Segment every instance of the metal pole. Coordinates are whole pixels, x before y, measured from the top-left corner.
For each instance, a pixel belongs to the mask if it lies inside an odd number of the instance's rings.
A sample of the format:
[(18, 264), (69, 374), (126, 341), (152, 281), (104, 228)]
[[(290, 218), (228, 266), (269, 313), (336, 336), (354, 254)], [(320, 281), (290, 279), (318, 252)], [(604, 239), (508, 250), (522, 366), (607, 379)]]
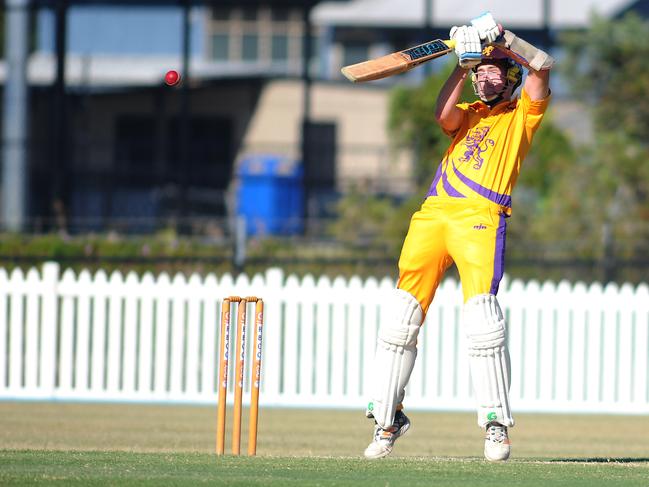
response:
[(303, 116), (304, 120), (309, 120), (311, 113), (311, 91), (312, 79), (310, 69), (310, 65), (312, 46), (312, 25), (310, 17), (312, 6), (309, 4), (303, 8), (303, 24), (304, 28), (303, 49), (302, 78), (304, 86), (303, 97)]
[(6, 0), (5, 33), (5, 54), (7, 73), (4, 95), (2, 134), (2, 225), (7, 231), (19, 232), (24, 229), (26, 214), (26, 194), (28, 178), (27, 152), (28, 124), (28, 83), (26, 72), (28, 49), (28, 8), (29, 0)]
[(551, 30), (551, 0), (543, 0), (543, 24), (545, 48), (549, 48), (552, 46), (553, 42)]
[(190, 70), (190, 33), (191, 29), (190, 20), (190, 0), (183, 0), (182, 29), (182, 74), (185, 79), (181, 86), (181, 90), (179, 130), (180, 143), (179, 150), (180, 156), (179, 187), (179, 200), (180, 228), (184, 227), (184, 219), (187, 215), (188, 211), (187, 206), (187, 189), (189, 181), (190, 161), (189, 146), (190, 126), (190, 94), (189, 90)]
[[(433, 11), (433, 6), (432, 4), (433, 0), (424, 0), (425, 6), (425, 25), (424, 30), (425, 30), (423, 42), (426, 42), (433, 39), (432, 30), (433, 23), (432, 19)], [(426, 77), (430, 76), (432, 73), (433, 63), (427, 62), (429, 63), (424, 63), (424, 73)]]
[(51, 179), (52, 183), (51, 210), (55, 218), (55, 224), (58, 230), (66, 230), (66, 220), (67, 186), (64, 182), (70, 177), (67, 173), (67, 120), (65, 74), (66, 55), (67, 21), (68, 0), (60, 0), (55, 6), (55, 25), (56, 75), (53, 90), (52, 135), (52, 154), (53, 162), (51, 166)]
[(432, 4), (433, 0), (425, 0), (425, 40), (427, 41), (432, 39), (431, 34), (433, 22), (432, 15), (433, 17), (433, 6)]
[(312, 33), (311, 12), (312, 6), (309, 2), (303, 9), (303, 51), (302, 70), (303, 92), (303, 114), (301, 132), (301, 157), (304, 170), (304, 206), (303, 213), (305, 218), (309, 217), (309, 191), (314, 183), (310, 177), (309, 158), (309, 128), (311, 117), (311, 102), (312, 80), (310, 69), (310, 64), (312, 45)]

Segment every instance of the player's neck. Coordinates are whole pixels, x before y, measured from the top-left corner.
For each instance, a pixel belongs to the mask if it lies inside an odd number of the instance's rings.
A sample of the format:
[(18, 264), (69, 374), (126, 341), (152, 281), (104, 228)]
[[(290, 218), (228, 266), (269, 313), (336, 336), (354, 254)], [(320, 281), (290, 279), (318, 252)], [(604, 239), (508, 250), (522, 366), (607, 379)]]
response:
[(501, 95), (498, 95), (497, 97), (491, 100), (487, 101), (483, 100), (486, 105), (491, 109), (492, 109), (499, 104), (503, 102), (508, 102), (512, 100), (509, 98), (505, 98)]
[(502, 96), (498, 96), (498, 97), (492, 100), (487, 101), (483, 100), (480, 100), (486, 107), (489, 112), (493, 112), (500, 107), (508, 105), (513, 101), (512, 97), (504, 98)]

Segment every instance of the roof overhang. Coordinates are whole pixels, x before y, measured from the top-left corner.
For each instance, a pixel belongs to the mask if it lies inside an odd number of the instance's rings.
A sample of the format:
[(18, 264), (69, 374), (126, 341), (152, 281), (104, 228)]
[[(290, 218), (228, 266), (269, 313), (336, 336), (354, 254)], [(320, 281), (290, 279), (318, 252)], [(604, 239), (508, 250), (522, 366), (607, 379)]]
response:
[[(315, 7), (313, 20), (315, 24), (345, 27), (396, 27), (421, 28), (425, 26), (426, 1), (432, 6), (431, 25), (441, 27), (465, 24), (471, 17), (479, 15), (486, 10), (482, 0), (464, 0), (460, 10), (456, 2), (451, 0), (399, 0), (353, 0), (342, 5), (327, 1), (319, 4)], [(551, 1), (548, 5), (548, 21), (551, 28), (582, 28), (588, 26), (594, 13), (606, 17), (614, 17), (619, 12), (633, 4), (635, 0), (571, 0), (565, 2)], [(523, 2), (511, 2), (511, 0), (492, 0), (488, 6), (495, 18), (507, 28), (516, 29), (543, 29), (546, 24), (546, 4), (549, 0), (530, 0)]]
[[(36, 6), (49, 7), (53, 7), (64, 2), (71, 6), (89, 6), (94, 5), (115, 6), (183, 6), (188, 4), (194, 6), (214, 5), (225, 6), (270, 6), (313, 7), (324, 0), (32, 0), (32, 4)], [(332, 0), (336, 3), (350, 0)]]

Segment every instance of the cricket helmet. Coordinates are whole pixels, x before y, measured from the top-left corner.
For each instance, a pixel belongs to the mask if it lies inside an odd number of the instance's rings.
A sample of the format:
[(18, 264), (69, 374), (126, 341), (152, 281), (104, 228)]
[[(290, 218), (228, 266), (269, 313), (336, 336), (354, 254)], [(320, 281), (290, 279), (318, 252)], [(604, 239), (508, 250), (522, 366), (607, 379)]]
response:
[[(474, 93), (483, 101), (488, 104), (493, 105), (505, 99), (509, 99), (522, 82), (523, 74), (523, 69), (521, 65), (513, 59), (509, 57), (503, 52), (493, 46), (489, 45), (484, 47), (482, 54), (482, 62), (472, 69), (471, 77)], [(495, 96), (487, 97), (484, 92), (482, 87), (478, 81), (477, 72), (477, 68), (483, 64), (492, 64), (500, 66), (503, 70), (505, 74), (505, 82), (503, 88)]]

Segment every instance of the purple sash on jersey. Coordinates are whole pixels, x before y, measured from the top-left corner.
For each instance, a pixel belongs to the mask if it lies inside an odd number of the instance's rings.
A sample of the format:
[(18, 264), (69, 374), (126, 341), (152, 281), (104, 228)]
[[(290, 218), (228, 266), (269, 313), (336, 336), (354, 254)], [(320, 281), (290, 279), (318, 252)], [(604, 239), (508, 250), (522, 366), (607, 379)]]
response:
[[(511, 208), (512, 201), (510, 195), (501, 194), (487, 188), (472, 180), (466, 176), (452, 163), (455, 175), (467, 186), (478, 194), (495, 203), (503, 207)], [(436, 188), (441, 178), (444, 189), (449, 196), (463, 198), (467, 197), (450, 185), (446, 176), (446, 171), (441, 167), (448, 163), (446, 159), (438, 166), (437, 172), (426, 196), (438, 196)]]
[(511, 196), (509, 195), (501, 194), (487, 188), (473, 181), (459, 171), (453, 163), (453, 168), (454, 172), (459, 179), (470, 188), (477, 193), (498, 205), (510, 208), (512, 203)]
[(426, 197), (431, 196), (438, 196), (436, 187), (440, 179), (442, 180), (443, 187), (446, 193), (451, 197), (462, 198), (466, 198), (466, 196), (461, 193), (450, 184), (447, 177), (445, 168), (444, 171), (441, 166), (448, 165), (447, 159), (443, 160), (438, 167), (435, 177), (430, 187)]

